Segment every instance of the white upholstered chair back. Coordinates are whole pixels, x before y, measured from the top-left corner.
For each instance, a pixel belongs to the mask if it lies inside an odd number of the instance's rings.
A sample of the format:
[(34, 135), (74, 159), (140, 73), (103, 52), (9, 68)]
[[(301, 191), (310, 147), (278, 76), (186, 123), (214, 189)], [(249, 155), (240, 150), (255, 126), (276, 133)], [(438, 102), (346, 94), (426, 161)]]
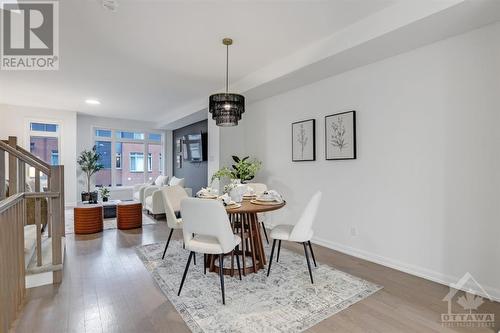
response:
[(161, 188), (162, 192), (164, 201), (166, 218), (167, 218), (167, 224), (170, 228), (174, 228), (178, 229), (180, 225), (177, 222), (177, 218), (175, 212), (180, 211), (181, 205), (182, 200), (188, 197), (186, 192), (179, 184), (174, 186), (168, 186)]
[(191, 198), (187, 198), (181, 201), (181, 211), (183, 222), (183, 231), (184, 241), (188, 250), (190, 242), (193, 238), (193, 234), (201, 236), (208, 236), (216, 238), (223, 251), (222, 253), (227, 253), (233, 250), (235, 245), (235, 237), (231, 228), (229, 219), (223, 204), (219, 200), (215, 200)]
[(307, 239), (312, 233), (312, 226), (315, 220), (321, 199), (322, 193), (319, 191), (317, 191), (310, 200), (298, 221), (291, 232), (289, 240), (294, 241), (301, 242), (311, 240)]
[(260, 183), (247, 183), (246, 185), (251, 188), (252, 188), (255, 193), (255, 194), (259, 195), (266, 191), (268, 189), (266, 184)]

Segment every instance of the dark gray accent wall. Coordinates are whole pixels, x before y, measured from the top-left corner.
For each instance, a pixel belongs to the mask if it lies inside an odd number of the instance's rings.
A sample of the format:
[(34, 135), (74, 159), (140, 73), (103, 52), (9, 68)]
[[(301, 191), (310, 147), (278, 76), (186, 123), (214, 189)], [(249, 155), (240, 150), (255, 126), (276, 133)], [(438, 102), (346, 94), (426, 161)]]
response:
[[(185, 178), (185, 186), (193, 189), (193, 195), (203, 187), (206, 187), (208, 179), (207, 173), (208, 161), (198, 162), (192, 162), (185, 160), (182, 161), (182, 168), (177, 168), (177, 153), (176, 144), (178, 139), (182, 139), (182, 137), (189, 134), (208, 133), (208, 124), (207, 119), (178, 129), (173, 131), (173, 164), (172, 168), (174, 177)], [(208, 140), (208, 135), (204, 137)], [(204, 146), (208, 148), (208, 144)]]

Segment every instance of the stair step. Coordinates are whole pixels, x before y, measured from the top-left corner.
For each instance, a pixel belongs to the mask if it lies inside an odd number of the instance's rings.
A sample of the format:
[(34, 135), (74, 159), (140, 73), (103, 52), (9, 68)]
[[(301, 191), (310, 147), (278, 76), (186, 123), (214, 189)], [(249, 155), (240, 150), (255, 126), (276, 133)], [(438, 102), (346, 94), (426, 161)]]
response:
[(37, 262), (36, 253), (32, 256), (26, 269), (26, 275), (37, 274), (48, 272), (61, 270), (63, 269), (65, 246), (65, 237), (62, 237), (61, 241), (62, 253), (63, 251), (62, 258), (63, 263), (56, 265), (52, 265), (52, 238), (46, 238), (42, 239), (42, 266), (37, 266)]

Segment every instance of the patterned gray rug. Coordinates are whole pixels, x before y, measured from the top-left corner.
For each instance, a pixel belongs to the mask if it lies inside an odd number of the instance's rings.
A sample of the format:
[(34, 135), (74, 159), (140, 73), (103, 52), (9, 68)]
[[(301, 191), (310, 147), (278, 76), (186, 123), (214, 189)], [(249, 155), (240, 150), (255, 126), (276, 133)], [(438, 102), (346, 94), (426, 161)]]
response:
[[(197, 266), (191, 264), (180, 298), (177, 293), (189, 252), (182, 248), (182, 241), (172, 241), (169, 246), (165, 260), (160, 260), (165, 243), (145, 245), (136, 248), (137, 253), (163, 292), (176, 308), (192, 332), (256, 332), (301, 332), (340, 311), (378, 291), (383, 287), (319, 263), (317, 268), (313, 268), (314, 286), (310, 281), (304, 256), (281, 248), (280, 263), (273, 262), (270, 277), (266, 278), (267, 268), (256, 274), (249, 274), (241, 281), (236, 277), (225, 277), (226, 305), (222, 305), (219, 276), (212, 272), (203, 273), (202, 254), (197, 255)], [(266, 247), (267, 258), (271, 248)], [(224, 262), (230, 262), (229, 257)]]
[[(65, 230), (66, 234), (74, 234), (74, 213), (73, 209), (65, 209)], [(117, 227), (117, 223), (116, 218), (108, 218), (103, 220), (103, 230), (116, 229)], [(158, 222), (147, 215), (143, 213), (143, 220), (141, 224), (146, 225), (156, 224)]]

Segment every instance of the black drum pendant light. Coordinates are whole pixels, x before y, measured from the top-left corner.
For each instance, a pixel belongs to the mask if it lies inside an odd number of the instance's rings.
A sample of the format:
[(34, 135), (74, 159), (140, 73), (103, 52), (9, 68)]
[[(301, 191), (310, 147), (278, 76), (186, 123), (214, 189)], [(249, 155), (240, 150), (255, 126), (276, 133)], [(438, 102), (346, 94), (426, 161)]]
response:
[(233, 126), (237, 126), (242, 114), (245, 110), (245, 99), (242, 95), (230, 93), (228, 91), (228, 65), (229, 47), (234, 42), (229, 38), (224, 38), (223, 43), (226, 47), (226, 89), (225, 93), (220, 93), (214, 94), (209, 97), (209, 111), (212, 115), (212, 118), (216, 121), (216, 125), (224, 127)]

